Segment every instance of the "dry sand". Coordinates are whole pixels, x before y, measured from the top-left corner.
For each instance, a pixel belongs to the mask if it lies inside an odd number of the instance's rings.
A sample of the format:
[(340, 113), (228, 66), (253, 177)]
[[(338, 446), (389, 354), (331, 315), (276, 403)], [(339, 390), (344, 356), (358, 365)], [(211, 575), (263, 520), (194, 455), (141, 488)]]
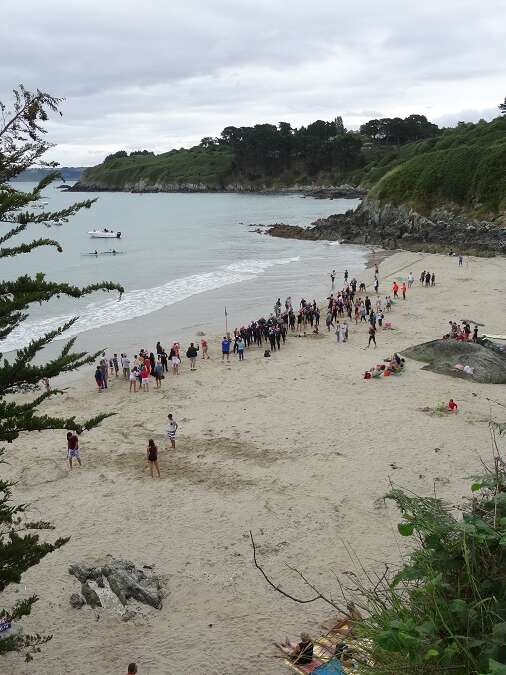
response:
[[(69, 473), (65, 464), (65, 432), (47, 432), (25, 436), (8, 449), (9, 473), (19, 481), (16, 498), (33, 503), (33, 515), (53, 521), (56, 535), (72, 535), (70, 543), (24, 575), (20, 589), (8, 588), (4, 602), (37, 592), (41, 599), (25, 624), (33, 631), (54, 633), (54, 638), (31, 665), (12, 655), (3, 660), (3, 673), (101, 674), (125, 673), (128, 661), (138, 661), (140, 675), (178, 674), (270, 674), (286, 672), (270, 642), (306, 629), (315, 633), (319, 623), (333, 615), (322, 602), (302, 606), (292, 603), (269, 588), (253, 566), (248, 531), (255, 532), (259, 556), (269, 574), (287, 590), (306, 598), (311, 594), (285, 564), (297, 566), (328, 593), (337, 592), (333, 573), (354, 568), (344, 544), (351, 546), (366, 567), (375, 568), (384, 561), (398, 562), (404, 542), (395, 533), (397, 514), (382, 502), (390, 480), (424, 494), (436, 492), (453, 501), (468, 493), (468, 475), (479, 469), (479, 457), (490, 457), (488, 421), (504, 412), (484, 398), (504, 399), (502, 387), (479, 384), (422, 371), (421, 364), (410, 360), (402, 376), (364, 382), (362, 372), (394, 351), (442, 335), (450, 319), (468, 317), (484, 323), (490, 333), (504, 333), (505, 259), (467, 259), (461, 269), (454, 258), (403, 252), (384, 260), (380, 271), (384, 296), (393, 278), (413, 271), (416, 280), (423, 268), (437, 272), (437, 287), (425, 289), (416, 285), (388, 316), (396, 330), (378, 333), (378, 350), (364, 350), (367, 341), (366, 326), (351, 327), (349, 343), (337, 345), (333, 334), (290, 339), (287, 347), (267, 360), (257, 348), (247, 352), (245, 361), (223, 365), (213, 342), (210, 362), (198, 361), (198, 370), (191, 374), (187, 365), (179, 378), (167, 377), (161, 390), (132, 395), (123, 381), (114, 381), (108, 391), (97, 395), (91, 373), (71, 386), (66, 398), (46, 404), (46, 412), (85, 415), (114, 410), (118, 414), (81, 438), (82, 468)], [(167, 595), (162, 611), (150, 610), (126, 624), (108, 610), (71, 609), (68, 596), (80, 588), (66, 570), (72, 561), (89, 561), (109, 555), (151, 565), (167, 578)], [(162, 481), (152, 480), (144, 469), (144, 447), (151, 436), (161, 447)], [(458, 416), (431, 417), (419, 409), (453, 397), (460, 405)], [(164, 434), (167, 412), (173, 412), (180, 426), (176, 451), (168, 450)], [(370, 283), (372, 270), (363, 274)]]

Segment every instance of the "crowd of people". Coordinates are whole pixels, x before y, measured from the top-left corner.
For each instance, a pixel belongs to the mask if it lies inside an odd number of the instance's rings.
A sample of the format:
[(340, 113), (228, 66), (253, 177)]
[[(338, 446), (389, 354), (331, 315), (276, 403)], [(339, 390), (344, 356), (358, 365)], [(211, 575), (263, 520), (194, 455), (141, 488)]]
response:
[(473, 331), (471, 328), (470, 321), (464, 320), (461, 324), (454, 321), (449, 321), (449, 332), (444, 335), (442, 339), (454, 339), (460, 341), (472, 341), (476, 343), (479, 342), (478, 330), (478, 326), (474, 325)]

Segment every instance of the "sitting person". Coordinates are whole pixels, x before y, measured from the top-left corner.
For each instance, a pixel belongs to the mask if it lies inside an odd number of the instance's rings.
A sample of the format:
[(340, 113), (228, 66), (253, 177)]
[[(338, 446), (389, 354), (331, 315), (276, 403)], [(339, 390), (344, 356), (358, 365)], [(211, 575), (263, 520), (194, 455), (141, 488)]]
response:
[(447, 407), (449, 412), (457, 412), (458, 408), (458, 406), (456, 402), (452, 399), (450, 399)]
[(298, 643), (294, 643), (288, 640), (280, 643), (274, 643), (295, 663), (305, 665), (310, 663), (313, 659), (313, 643), (310, 637), (307, 633), (301, 633), (301, 641)]

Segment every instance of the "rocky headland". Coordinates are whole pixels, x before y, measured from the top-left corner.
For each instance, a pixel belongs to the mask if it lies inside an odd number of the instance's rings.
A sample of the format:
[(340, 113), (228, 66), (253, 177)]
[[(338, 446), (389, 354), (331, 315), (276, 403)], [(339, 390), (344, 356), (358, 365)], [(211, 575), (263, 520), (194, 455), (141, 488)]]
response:
[(499, 215), (487, 220), (473, 219), (453, 207), (438, 207), (424, 215), (405, 205), (396, 206), (373, 199), (366, 199), (356, 209), (315, 221), (310, 227), (306, 228), (279, 223), (265, 229), (265, 233), (278, 237), (311, 240), (339, 241), (343, 243), (372, 245), (390, 249), (421, 250), (431, 252), (445, 252), (450, 251), (483, 255), (505, 254), (506, 250), (506, 220), (504, 215)]

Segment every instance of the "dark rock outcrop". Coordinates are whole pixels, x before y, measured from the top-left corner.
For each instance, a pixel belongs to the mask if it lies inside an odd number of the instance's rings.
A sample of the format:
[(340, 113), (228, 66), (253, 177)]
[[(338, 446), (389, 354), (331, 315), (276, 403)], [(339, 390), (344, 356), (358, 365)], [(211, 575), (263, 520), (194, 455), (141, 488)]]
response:
[[(490, 340), (482, 340), (481, 343), (463, 342), (452, 339), (441, 339), (425, 343), (403, 350), (402, 355), (428, 364), (422, 369), (438, 373), (471, 380), (475, 382), (494, 384), (506, 384), (506, 352)], [(455, 368), (456, 364), (469, 365), (473, 370), (473, 374), (467, 374)]]
[(100, 599), (98, 595), (95, 590), (91, 588), (87, 582), (81, 583), (81, 593), (85, 600), (87, 604), (93, 608), (102, 606)]
[(69, 567), (69, 573), (76, 577), (81, 583), (81, 593), (87, 604), (92, 607), (101, 606), (101, 602), (98, 594), (87, 581), (95, 581), (99, 587), (104, 588), (106, 579), (110, 589), (117, 597), (122, 605), (126, 605), (128, 600), (132, 598), (158, 609), (162, 608), (162, 593), (159, 578), (153, 575), (148, 577), (143, 570), (137, 568), (132, 562), (123, 560), (113, 560), (107, 564), (94, 567), (90, 567), (76, 563)]
[(493, 220), (473, 220), (454, 209), (436, 208), (428, 215), (423, 215), (406, 206), (397, 207), (390, 204), (381, 204), (378, 200), (366, 199), (356, 209), (315, 221), (311, 227), (305, 228), (283, 224), (277, 224), (267, 229), (266, 233), (273, 236), (311, 240), (326, 240), (379, 246), (390, 249), (407, 249), (440, 252), (452, 249), (456, 252), (482, 254), (506, 253), (506, 224), (503, 218), (497, 217)]
[(347, 199), (362, 198), (368, 194), (366, 188), (356, 187), (346, 184), (342, 185), (329, 187), (317, 187), (304, 190), (304, 196), (311, 197), (317, 199), (328, 199), (345, 198)]
[(72, 593), (69, 600), (71, 607), (72, 607), (76, 609), (80, 609), (86, 602), (84, 598), (78, 593)]

